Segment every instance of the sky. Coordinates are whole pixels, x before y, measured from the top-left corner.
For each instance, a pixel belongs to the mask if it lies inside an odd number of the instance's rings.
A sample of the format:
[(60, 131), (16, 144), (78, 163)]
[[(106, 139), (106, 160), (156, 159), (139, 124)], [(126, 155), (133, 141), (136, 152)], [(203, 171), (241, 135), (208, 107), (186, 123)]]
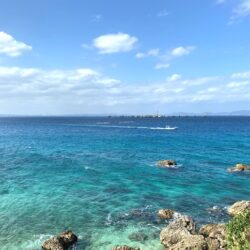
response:
[(250, 0), (142, 0), (83, 0), (22, 0), (0, 0), (0, 114), (17, 115), (54, 115), (151, 114), (157, 113), (166, 114), (181, 112), (227, 112), (239, 110), (250, 110)]

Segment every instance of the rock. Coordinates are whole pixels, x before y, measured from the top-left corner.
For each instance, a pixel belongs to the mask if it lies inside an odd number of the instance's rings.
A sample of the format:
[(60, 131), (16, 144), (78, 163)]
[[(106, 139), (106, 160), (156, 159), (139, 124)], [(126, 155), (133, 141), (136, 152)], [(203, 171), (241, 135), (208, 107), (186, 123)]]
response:
[(47, 240), (43, 243), (42, 248), (45, 250), (67, 250), (71, 245), (75, 244), (77, 240), (77, 236), (71, 231), (66, 231), (57, 236), (52, 237), (52, 238)]
[(161, 231), (160, 236), (160, 240), (163, 245), (169, 250), (184, 250), (188, 249), (197, 250), (206, 250), (208, 249), (207, 244), (203, 236), (201, 235), (194, 235), (189, 232), (185, 227), (173, 228), (170, 226), (167, 227)]
[(160, 219), (169, 220), (167, 219), (172, 219), (174, 214), (174, 211), (169, 209), (163, 209), (159, 210), (157, 214)]
[(169, 168), (176, 167), (177, 164), (175, 160), (160, 160), (162, 161), (158, 161), (157, 164), (158, 166), (163, 167)]
[(242, 200), (244, 201), (239, 201), (235, 203), (227, 209), (228, 213), (233, 216), (237, 215), (249, 209), (250, 209), (250, 201)]
[(161, 231), (160, 235), (160, 239), (161, 243), (165, 246), (166, 249), (171, 250), (184, 250), (188, 249), (197, 250), (207, 250), (208, 248), (207, 243), (203, 235), (199, 235), (195, 234), (195, 224), (192, 218), (188, 216), (184, 215), (180, 215), (177, 219), (172, 222), (165, 228)]
[(116, 246), (111, 249), (112, 250), (140, 250), (140, 248), (138, 248), (130, 247), (125, 245), (123, 246)]
[(132, 241), (135, 241), (142, 242), (146, 241), (148, 238), (149, 237), (145, 234), (141, 232), (136, 232), (131, 234), (127, 237)]
[(209, 249), (209, 250), (226, 249), (226, 242), (225, 238), (226, 230), (225, 224), (206, 224), (208, 225), (204, 225), (199, 231), (200, 234), (204, 236), (207, 242)]
[(228, 169), (229, 172), (234, 172), (245, 171), (250, 170), (250, 166), (245, 164), (237, 164), (233, 167)]
[(186, 215), (180, 215), (178, 218), (169, 224), (169, 227), (174, 229), (183, 228), (187, 229), (187, 231), (191, 233), (195, 233), (196, 226), (192, 218)]

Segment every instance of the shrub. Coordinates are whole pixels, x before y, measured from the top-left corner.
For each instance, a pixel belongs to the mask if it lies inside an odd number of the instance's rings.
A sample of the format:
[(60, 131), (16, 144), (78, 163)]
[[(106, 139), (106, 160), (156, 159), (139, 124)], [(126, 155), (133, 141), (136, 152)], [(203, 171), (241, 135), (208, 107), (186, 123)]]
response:
[(227, 245), (228, 249), (233, 250), (250, 250), (250, 210), (247, 211), (242, 213), (241, 213), (230, 220), (226, 227), (226, 235)]

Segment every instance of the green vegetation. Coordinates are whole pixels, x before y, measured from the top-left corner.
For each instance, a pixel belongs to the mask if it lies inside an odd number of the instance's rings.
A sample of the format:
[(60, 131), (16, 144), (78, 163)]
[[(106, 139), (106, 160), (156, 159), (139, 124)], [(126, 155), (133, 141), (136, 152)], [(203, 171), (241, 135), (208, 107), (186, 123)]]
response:
[(233, 218), (227, 225), (226, 228), (227, 238), (226, 236), (227, 241), (227, 245), (228, 249), (233, 250), (250, 250), (250, 210), (247, 211), (242, 213), (241, 213)]

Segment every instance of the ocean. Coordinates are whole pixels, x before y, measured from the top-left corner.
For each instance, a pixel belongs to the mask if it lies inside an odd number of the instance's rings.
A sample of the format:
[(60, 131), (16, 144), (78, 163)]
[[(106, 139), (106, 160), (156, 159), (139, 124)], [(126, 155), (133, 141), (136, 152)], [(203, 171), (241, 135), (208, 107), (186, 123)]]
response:
[[(48, 237), (69, 229), (76, 233), (79, 239), (76, 249), (97, 250), (109, 250), (115, 245), (127, 245), (139, 247), (143, 250), (163, 250), (159, 238), (159, 232), (167, 224), (157, 218), (156, 213), (160, 208), (168, 208), (192, 216), (199, 225), (206, 223), (227, 221), (226, 207), (236, 201), (250, 198), (250, 173), (229, 173), (226, 169), (238, 163), (250, 163), (250, 117), (177, 117), (155, 118), (107, 117), (1, 117), (0, 123), (0, 250), (37, 250)], [(157, 167), (156, 162), (163, 159), (175, 159), (179, 166), (175, 169), (166, 169)], [(179, 127), (176, 131), (163, 129), (166, 125)]]

